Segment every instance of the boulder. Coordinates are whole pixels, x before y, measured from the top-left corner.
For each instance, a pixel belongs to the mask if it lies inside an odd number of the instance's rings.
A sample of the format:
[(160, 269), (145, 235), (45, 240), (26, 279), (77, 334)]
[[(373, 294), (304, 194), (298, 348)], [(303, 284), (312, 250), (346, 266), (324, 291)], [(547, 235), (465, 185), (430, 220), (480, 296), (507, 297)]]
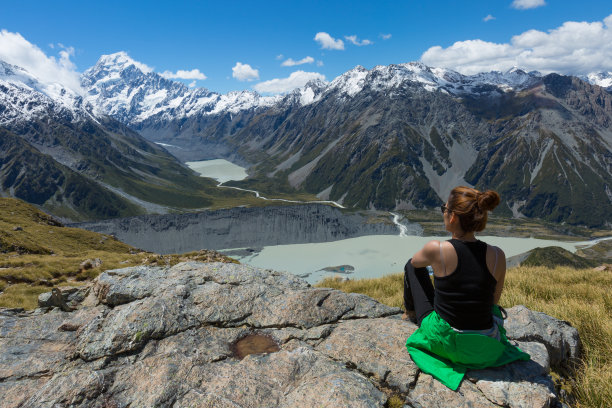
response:
[(31, 312), (0, 308), (0, 407), (37, 406), (111, 407), (146, 406), (175, 407), (314, 407), (325, 406), (384, 407), (391, 395), (402, 398), (408, 407), (460, 407), (467, 406), (550, 407), (559, 404), (549, 372), (551, 364), (559, 364), (577, 355), (578, 346), (572, 345), (577, 336), (567, 324), (521, 307), (509, 309), (508, 334), (533, 357), (531, 361), (513, 363), (503, 367), (470, 371), (455, 393), (416, 368), (403, 344), (417, 326), (399, 318), (401, 309), (385, 306), (366, 296), (311, 286), (294, 275), (236, 264), (184, 262), (173, 267), (133, 267), (103, 272), (81, 296), (71, 311), (50, 305)]
[(510, 337), (517, 340), (524, 341), (535, 341), (545, 345), (549, 353), (551, 366), (555, 368), (563, 368), (580, 357), (581, 345), (580, 339), (577, 331), (569, 322), (558, 320), (541, 312), (533, 311), (522, 305), (517, 305), (507, 310), (508, 314), (508, 318), (505, 322), (505, 327)]

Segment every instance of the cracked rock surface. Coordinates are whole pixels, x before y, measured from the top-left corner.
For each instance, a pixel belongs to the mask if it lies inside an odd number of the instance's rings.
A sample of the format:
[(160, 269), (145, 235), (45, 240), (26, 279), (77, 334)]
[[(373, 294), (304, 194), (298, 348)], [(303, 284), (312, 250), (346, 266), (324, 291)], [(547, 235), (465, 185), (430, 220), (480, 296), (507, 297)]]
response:
[[(579, 340), (574, 329), (566, 323), (518, 306), (509, 310), (509, 337), (520, 340), (519, 346), (533, 357), (531, 361), (514, 363), (500, 368), (470, 371), (457, 392), (453, 392), (417, 369), (404, 346), (405, 340), (416, 328), (415, 324), (399, 319), (400, 310), (383, 305), (366, 296), (310, 286), (291, 274), (233, 264), (187, 262), (171, 267), (136, 267), (107, 271), (98, 277), (74, 311), (64, 311), (60, 308), (41, 308), (31, 312), (0, 309), (0, 407), (322, 407), (383, 407), (391, 395), (399, 395), (408, 407), (553, 407), (559, 405), (548, 369), (578, 355)], [(253, 336), (262, 335), (278, 344), (278, 352), (252, 353), (240, 360), (235, 352), (235, 343)]]

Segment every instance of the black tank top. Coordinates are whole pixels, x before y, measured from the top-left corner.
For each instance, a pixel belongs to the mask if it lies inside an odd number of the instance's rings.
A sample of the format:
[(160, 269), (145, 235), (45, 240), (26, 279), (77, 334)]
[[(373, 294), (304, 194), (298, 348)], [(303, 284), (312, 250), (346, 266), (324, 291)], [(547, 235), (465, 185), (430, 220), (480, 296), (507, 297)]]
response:
[(458, 262), (456, 270), (446, 277), (434, 277), (435, 294), (434, 299), (434, 310), (454, 328), (462, 330), (483, 330), (493, 326), (492, 309), (496, 280), (488, 270), (486, 263), (487, 244), (481, 241), (469, 242), (452, 239), (448, 241), (453, 245), (457, 254)]

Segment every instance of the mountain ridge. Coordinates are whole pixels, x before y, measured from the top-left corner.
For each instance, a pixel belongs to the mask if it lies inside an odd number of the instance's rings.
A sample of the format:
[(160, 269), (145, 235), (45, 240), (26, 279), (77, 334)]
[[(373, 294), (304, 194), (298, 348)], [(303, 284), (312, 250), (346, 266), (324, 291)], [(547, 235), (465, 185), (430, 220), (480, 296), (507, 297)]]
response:
[[(393, 210), (431, 208), (440, 204), (454, 185), (463, 184), (499, 190), (504, 200), (497, 212), (503, 215), (537, 217), (551, 221), (594, 226), (611, 225), (612, 219), (607, 210), (612, 202), (612, 94), (604, 88), (586, 83), (581, 78), (512, 69), (504, 73), (492, 72), (468, 76), (446, 69), (429, 67), (419, 62), (374, 67), (370, 70), (358, 66), (327, 83), (317, 80), (284, 95), (262, 96), (249, 90), (221, 95), (202, 88), (192, 89), (163, 77), (121, 52), (103, 57), (82, 75), (82, 84), (87, 90), (80, 103), (98, 119), (108, 115), (156, 144), (160, 144), (181, 161), (222, 158), (250, 167), (250, 180), (232, 184), (282, 191), (306, 192), (356, 208)], [(605, 74), (590, 78), (605, 85)]]

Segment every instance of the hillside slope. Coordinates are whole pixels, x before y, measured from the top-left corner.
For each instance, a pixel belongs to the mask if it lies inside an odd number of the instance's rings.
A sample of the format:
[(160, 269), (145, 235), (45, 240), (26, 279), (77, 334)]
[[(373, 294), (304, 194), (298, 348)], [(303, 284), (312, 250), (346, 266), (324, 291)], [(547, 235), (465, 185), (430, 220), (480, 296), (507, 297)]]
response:
[(0, 62), (0, 140), (3, 146), (0, 173), (0, 195), (18, 197), (36, 204), (57, 215), (72, 220), (98, 219), (139, 214), (150, 212), (164, 213), (173, 210), (208, 207), (214, 204), (212, 197), (231, 200), (248, 195), (237, 191), (217, 190), (213, 181), (201, 178), (178, 161), (163, 148), (145, 139), (116, 120), (105, 116), (95, 117), (77, 94), (62, 88), (60, 98), (23, 69)]

